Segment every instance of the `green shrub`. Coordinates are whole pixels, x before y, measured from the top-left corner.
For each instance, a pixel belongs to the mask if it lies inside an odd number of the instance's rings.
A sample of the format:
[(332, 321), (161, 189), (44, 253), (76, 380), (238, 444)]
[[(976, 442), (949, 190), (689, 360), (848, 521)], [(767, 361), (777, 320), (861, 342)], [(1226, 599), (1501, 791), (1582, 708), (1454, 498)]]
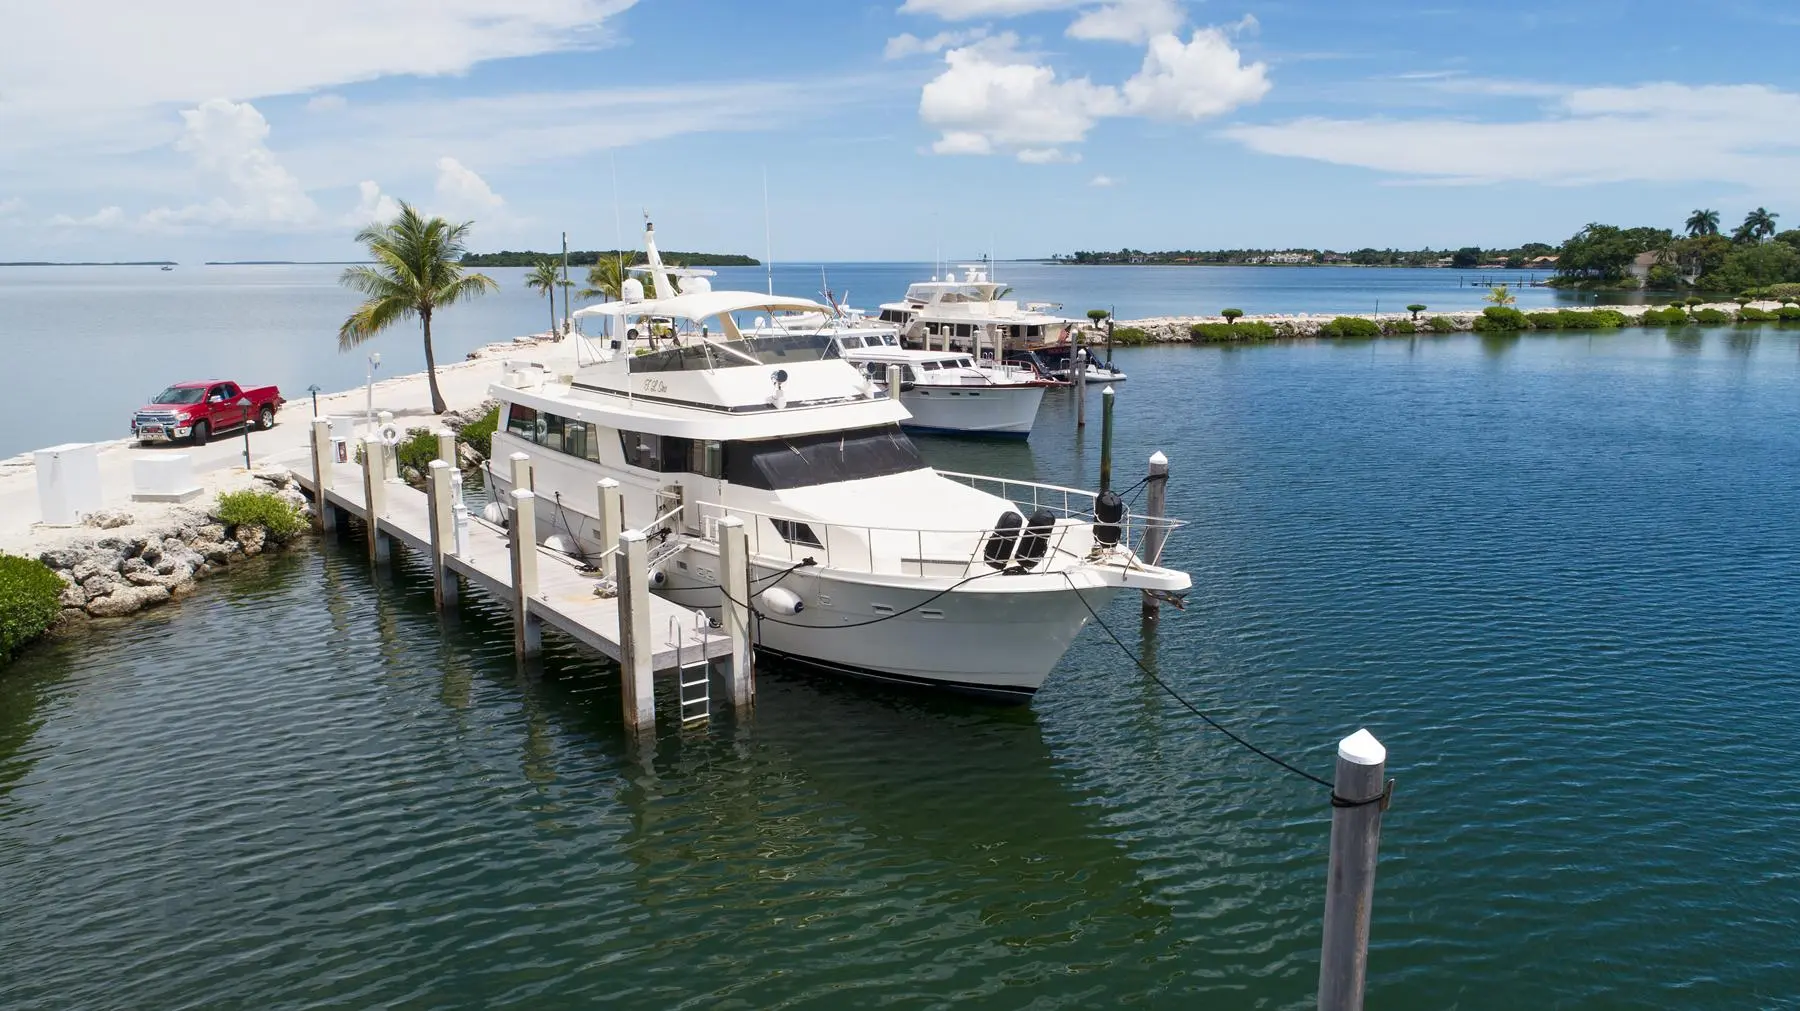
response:
[(1393, 334), (1403, 334), (1407, 335), (1414, 334), (1418, 328), (1416, 324), (1410, 319), (1391, 321), (1388, 325), (1389, 332)]
[(1592, 319), (1594, 328), (1616, 328), (1630, 324), (1630, 319), (1624, 313), (1610, 309), (1595, 309), (1586, 314)]
[(404, 438), (395, 448), (396, 460), (401, 468), (410, 467), (423, 474), (437, 455), (437, 440), (432, 430), (419, 427), (408, 429)]
[(306, 521), (297, 508), (273, 492), (251, 489), (221, 494), (213, 514), (220, 522), (229, 526), (258, 526), (264, 528), (270, 537), (278, 541), (293, 537), (305, 529)]
[(1800, 306), (1784, 306), (1776, 311), (1776, 314), (1779, 319), (1787, 322), (1800, 321)]
[(1236, 308), (1226, 308), (1221, 311), (1220, 315), (1225, 318), (1228, 324), (1233, 323), (1244, 314), (1243, 310)]
[(1528, 329), (1530, 324), (1524, 313), (1516, 309), (1503, 306), (1490, 306), (1482, 311), (1481, 315), (1474, 320), (1474, 329), (1480, 331), (1512, 331)]
[(1778, 318), (1777, 313), (1749, 306), (1744, 306), (1738, 313), (1739, 322), (1759, 322), (1772, 321)]
[(1381, 336), (1381, 327), (1375, 321), (1359, 317), (1339, 316), (1319, 329), (1317, 336), (1339, 338), (1364, 338)]
[(1276, 328), (1267, 322), (1254, 321), (1235, 325), (1218, 323), (1197, 323), (1190, 326), (1190, 338), (1196, 343), (1219, 343), (1223, 342), (1272, 339), (1277, 336)]
[(0, 554), (0, 664), (10, 660), (22, 646), (44, 633), (60, 616), (60, 595), (65, 585), (55, 572), (37, 560)]
[(1692, 307), (1704, 304), (1705, 299), (1695, 296), (1691, 296), (1685, 300), (1685, 306)]
[(1151, 338), (1147, 331), (1136, 327), (1116, 327), (1112, 335), (1112, 341), (1115, 345), (1126, 346), (1132, 346), (1143, 345), (1151, 343)]
[(492, 455), (491, 440), (499, 421), (500, 407), (497, 405), (482, 417), (464, 426), (459, 433), (459, 439), (486, 458)]
[(1110, 315), (1110, 311), (1106, 309), (1096, 308), (1087, 310), (1086, 315), (1090, 320), (1097, 324), (1105, 320)]
[(1427, 305), (1414, 303), (1406, 306), (1407, 311), (1412, 314), (1412, 318), (1416, 320), (1419, 313), (1425, 311), (1428, 307)]
[(1694, 322), (1705, 325), (1718, 325), (1733, 322), (1735, 314), (1712, 308), (1702, 308), (1693, 313)]
[(1432, 331), (1438, 333), (1447, 333), (1454, 332), (1456, 328), (1454, 321), (1445, 316), (1439, 315), (1430, 318), (1428, 323)]
[(1689, 320), (1688, 315), (1684, 309), (1669, 308), (1661, 309), (1653, 309), (1645, 310), (1640, 319), (1641, 324), (1649, 326), (1677, 326), (1686, 324)]
[(1800, 299), (1800, 282), (1786, 282), (1769, 285), (1766, 290), (1769, 298), (1779, 300)]
[(1527, 318), (1533, 328), (1540, 329), (1556, 329), (1563, 325), (1558, 311), (1536, 311), (1527, 314)]

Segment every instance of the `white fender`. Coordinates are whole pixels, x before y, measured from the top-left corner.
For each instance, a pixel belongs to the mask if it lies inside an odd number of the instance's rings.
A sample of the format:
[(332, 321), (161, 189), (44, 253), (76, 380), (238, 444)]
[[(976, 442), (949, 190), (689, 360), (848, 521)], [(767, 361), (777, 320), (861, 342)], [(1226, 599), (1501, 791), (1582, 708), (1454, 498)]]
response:
[(774, 613), (782, 615), (794, 615), (804, 610), (804, 603), (799, 595), (788, 589), (776, 586), (760, 592), (759, 597), (765, 608)]

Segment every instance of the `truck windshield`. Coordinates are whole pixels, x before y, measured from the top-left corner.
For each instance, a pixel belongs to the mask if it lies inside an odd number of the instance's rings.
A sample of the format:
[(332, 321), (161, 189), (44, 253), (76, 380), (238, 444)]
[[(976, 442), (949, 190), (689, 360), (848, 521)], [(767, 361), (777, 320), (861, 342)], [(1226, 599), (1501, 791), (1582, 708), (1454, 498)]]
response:
[(169, 387), (157, 395), (152, 402), (158, 404), (195, 404), (200, 402), (205, 392), (204, 388), (194, 387)]

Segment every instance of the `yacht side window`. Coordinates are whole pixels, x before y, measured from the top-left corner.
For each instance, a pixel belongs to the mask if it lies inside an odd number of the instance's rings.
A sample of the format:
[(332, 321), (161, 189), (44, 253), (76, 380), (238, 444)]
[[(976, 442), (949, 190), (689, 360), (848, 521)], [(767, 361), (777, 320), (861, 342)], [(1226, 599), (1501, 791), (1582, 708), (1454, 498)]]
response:
[(840, 339), (843, 348), (848, 349), (857, 349), (863, 347), (863, 338), (859, 336), (845, 336)]
[(959, 358), (956, 363), (957, 366), (965, 368), (972, 367), (973, 363), (971, 359), (967, 358)]
[(538, 413), (535, 409), (514, 403), (510, 408), (506, 428), (509, 433), (527, 441), (538, 442), (537, 433)]
[(921, 364), (924, 371), (934, 371), (940, 369), (940, 363), (935, 361), (928, 361)]

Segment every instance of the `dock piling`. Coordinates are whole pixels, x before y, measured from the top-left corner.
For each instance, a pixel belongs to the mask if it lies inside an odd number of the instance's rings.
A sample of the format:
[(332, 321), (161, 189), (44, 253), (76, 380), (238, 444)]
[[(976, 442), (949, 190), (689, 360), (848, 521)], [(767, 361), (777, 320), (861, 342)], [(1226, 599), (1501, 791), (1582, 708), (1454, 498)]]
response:
[[(1150, 455), (1145, 486), (1146, 496), (1146, 522), (1140, 555), (1141, 560), (1153, 565), (1159, 564), (1166, 534), (1163, 524), (1166, 508), (1166, 493), (1169, 473), (1168, 458), (1159, 450)], [(1153, 622), (1160, 619), (1160, 600), (1145, 590), (1141, 595), (1141, 615), (1144, 622)]]
[(898, 364), (889, 364), (886, 369), (887, 395), (888, 399), (899, 399), (903, 383), (903, 367)]
[(435, 606), (440, 611), (455, 607), (459, 586), (456, 576), (446, 563), (446, 555), (454, 553), (451, 546), (455, 543), (453, 506), (454, 502), (451, 465), (442, 460), (434, 460), (428, 465), (427, 484), (431, 562)]
[(456, 434), (447, 428), (439, 428), (434, 432), (437, 443), (437, 459), (441, 460), (453, 467), (458, 466), (457, 453), (457, 441)]
[(530, 614), (529, 599), (538, 592), (538, 547), (536, 537), (535, 495), (532, 491), (515, 489), (511, 494), (514, 501), (513, 521), (509, 526), (513, 604), (515, 623), (515, 651), (521, 658), (537, 654), (541, 647), (541, 631), (537, 619)]
[(611, 478), (602, 478), (597, 483), (599, 506), (598, 518), (599, 530), (599, 538), (602, 550), (618, 544), (619, 537), (623, 529), (623, 511), (622, 494), (619, 482)]
[(1332, 821), (1318, 1001), (1319, 1011), (1359, 1011), (1363, 1009), (1372, 900), (1382, 817), (1391, 792), (1391, 782), (1384, 782), (1386, 748), (1366, 729), (1360, 729), (1339, 743), (1332, 797)]
[(1073, 359), (1072, 372), (1076, 405), (1077, 429), (1085, 428), (1085, 400), (1087, 361), (1088, 356), (1085, 352), (1085, 345), (1077, 345), (1072, 352)]
[(379, 438), (379, 433), (394, 421), (394, 414), (389, 411), (380, 411), (377, 416), (376, 440), (381, 448), (381, 472), (383, 479), (399, 476), (395, 458), (394, 448)]
[(647, 537), (640, 531), (626, 531), (619, 536), (615, 558), (615, 572), (618, 585), (620, 661), (622, 680), (623, 719), (627, 730), (638, 734), (654, 730), (653, 659), (655, 649), (651, 634)]
[(728, 697), (734, 708), (744, 708), (754, 700), (753, 648), (750, 627), (748, 545), (743, 519), (727, 515), (719, 521), (719, 580), (722, 591), (721, 620), (731, 644), (731, 666)]
[(311, 424), (311, 456), (317, 529), (325, 533), (334, 532), (336, 525), (336, 511), (329, 503), (327, 494), (331, 488), (333, 470), (332, 451), (329, 422), (324, 419), (314, 419)]
[(381, 563), (388, 560), (390, 550), (387, 538), (380, 531), (380, 521), (385, 512), (386, 479), (382, 460), (385, 448), (380, 439), (372, 436), (366, 436), (361, 439), (364, 500), (367, 505), (366, 530), (369, 556), (372, 562)]
[(1100, 456), (1099, 490), (1103, 493), (1111, 489), (1111, 476), (1115, 390), (1109, 383), (1102, 391), (1102, 428)]
[(523, 452), (515, 452), (509, 456), (510, 466), (510, 478), (514, 489), (535, 490), (533, 476), (533, 470), (529, 455)]

